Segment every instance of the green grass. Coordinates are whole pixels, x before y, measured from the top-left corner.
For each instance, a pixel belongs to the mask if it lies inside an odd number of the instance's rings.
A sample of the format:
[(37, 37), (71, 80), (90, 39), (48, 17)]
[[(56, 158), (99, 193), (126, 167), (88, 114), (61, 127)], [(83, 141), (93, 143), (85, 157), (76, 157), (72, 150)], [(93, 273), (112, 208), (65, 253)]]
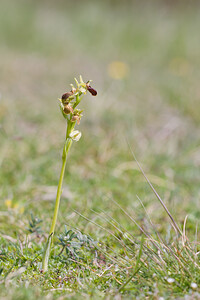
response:
[[(198, 299), (200, 291), (199, 249), (199, 216), (200, 141), (199, 132), (200, 116), (199, 85), (200, 75), (199, 6), (194, 4), (173, 6), (155, 3), (137, 5), (133, 2), (122, 5), (118, 2), (92, 1), (79, 2), (76, 6), (63, 1), (51, 2), (21, 1), (14, 2), (2, 1), (0, 13), (0, 70), (0, 281), (0, 298), (5, 299), (91, 299), (113, 298), (164, 299), (182, 298), (186, 295), (191, 299)], [(68, 88), (74, 77), (82, 74), (84, 80), (93, 79), (93, 85), (98, 91), (98, 98), (87, 97), (82, 105), (86, 111), (79, 127), (83, 135), (80, 141), (72, 146), (64, 181), (64, 187), (54, 245), (51, 256), (49, 272), (45, 274), (41, 273), (42, 252), (50, 226), (61, 165), (61, 156), (65, 131), (65, 122), (60, 113), (57, 100)], [(149, 179), (165, 203), (182, 232), (185, 218), (188, 214), (185, 237), (176, 235), (168, 217), (138, 168), (129, 148), (129, 143)], [(65, 229), (65, 225), (75, 233), (80, 232), (93, 240), (92, 244), (80, 243), (75, 238), (72, 242), (79, 246), (77, 255), (65, 250), (59, 255), (62, 249), (58, 239)], [(109, 65), (114, 61), (121, 61), (127, 65), (129, 71), (124, 79), (116, 80), (109, 75)], [(31, 213), (43, 221), (36, 226), (30, 233)], [(141, 227), (147, 235), (141, 249)], [(191, 288), (191, 283), (197, 283), (197, 289)]]

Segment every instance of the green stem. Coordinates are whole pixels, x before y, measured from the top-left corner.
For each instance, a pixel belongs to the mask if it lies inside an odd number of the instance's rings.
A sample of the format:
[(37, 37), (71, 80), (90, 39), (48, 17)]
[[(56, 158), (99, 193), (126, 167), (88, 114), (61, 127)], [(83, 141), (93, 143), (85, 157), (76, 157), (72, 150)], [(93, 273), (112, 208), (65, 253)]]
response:
[(72, 131), (75, 124), (72, 124), (72, 122), (68, 122), (67, 132), (66, 137), (66, 141), (63, 150), (62, 161), (62, 165), (59, 182), (58, 184), (57, 193), (55, 204), (54, 213), (50, 231), (49, 235), (44, 252), (42, 266), (43, 271), (46, 272), (48, 269), (48, 263), (50, 252), (52, 242), (53, 234), (54, 236), (55, 227), (57, 219), (60, 202), (60, 198), (62, 193), (62, 186), (65, 170), (65, 169), (67, 158), (68, 153), (72, 143), (72, 139), (70, 138), (69, 137), (70, 132)]
[(65, 170), (66, 163), (67, 157), (67, 155), (71, 146), (72, 142), (73, 141), (69, 138), (68, 137), (64, 146), (62, 160), (62, 165), (59, 182), (57, 190), (57, 193), (55, 205), (53, 218), (51, 227), (49, 235), (54, 234), (55, 227), (57, 219), (59, 207), (61, 194), (62, 194), (62, 186)]
[(73, 106), (73, 109), (75, 109), (80, 102), (82, 98), (82, 96), (81, 98), (79, 94), (77, 95), (76, 96), (76, 100)]

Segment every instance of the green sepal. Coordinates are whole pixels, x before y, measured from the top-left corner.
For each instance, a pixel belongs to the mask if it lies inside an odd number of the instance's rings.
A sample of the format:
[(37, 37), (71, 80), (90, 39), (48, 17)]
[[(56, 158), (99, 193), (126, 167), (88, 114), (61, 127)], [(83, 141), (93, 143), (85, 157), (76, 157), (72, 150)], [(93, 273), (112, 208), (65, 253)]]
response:
[(63, 108), (61, 103), (60, 102), (59, 106), (62, 114), (64, 118), (68, 120), (68, 115), (64, 113)]

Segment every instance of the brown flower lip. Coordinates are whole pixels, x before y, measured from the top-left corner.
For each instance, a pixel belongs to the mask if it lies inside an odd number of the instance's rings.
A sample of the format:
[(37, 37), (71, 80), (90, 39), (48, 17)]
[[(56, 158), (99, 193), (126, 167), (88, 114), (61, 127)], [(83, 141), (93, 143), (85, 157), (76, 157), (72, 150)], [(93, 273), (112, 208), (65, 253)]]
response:
[(80, 122), (80, 117), (78, 115), (74, 115), (71, 120), (72, 122), (76, 122), (77, 121), (78, 126)]
[(62, 100), (65, 100), (69, 98), (73, 93), (71, 92), (67, 92), (62, 95)]
[(70, 105), (66, 104), (68, 105), (65, 105), (63, 110), (65, 114), (73, 113), (73, 109)]
[(94, 96), (98, 95), (97, 94), (97, 91), (88, 84), (86, 84), (86, 87), (89, 92)]

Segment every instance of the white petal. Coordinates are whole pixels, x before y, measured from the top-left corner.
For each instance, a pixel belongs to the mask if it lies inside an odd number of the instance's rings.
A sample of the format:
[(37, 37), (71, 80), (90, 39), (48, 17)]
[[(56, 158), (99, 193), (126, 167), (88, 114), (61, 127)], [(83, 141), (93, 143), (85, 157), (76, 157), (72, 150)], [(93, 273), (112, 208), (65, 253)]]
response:
[(81, 86), (79, 89), (80, 92), (82, 93), (86, 93), (86, 91), (87, 91), (85, 87)]

